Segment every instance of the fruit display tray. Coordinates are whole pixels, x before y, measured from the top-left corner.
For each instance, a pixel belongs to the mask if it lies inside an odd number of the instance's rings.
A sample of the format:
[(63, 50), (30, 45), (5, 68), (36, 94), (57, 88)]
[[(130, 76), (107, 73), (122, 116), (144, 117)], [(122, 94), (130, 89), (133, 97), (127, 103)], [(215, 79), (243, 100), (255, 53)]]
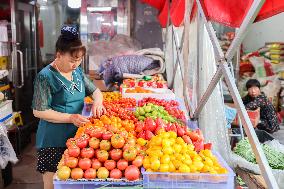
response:
[(234, 180), (235, 174), (222, 157), (216, 152), (212, 153), (217, 157), (221, 165), (228, 170), (228, 174), (219, 174), (197, 173), (167, 173), (169, 172), (164, 173), (160, 172), (147, 172), (142, 167), (143, 183), (143, 187), (146, 188), (172, 189), (177, 188), (184, 188), (188, 189), (195, 188), (218, 189), (234, 189)]
[(55, 176), (53, 181), (54, 187), (54, 189), (85, 189), (104, 188), (104, 189), (107, 187), (119, 187), (120, 189), (129, 187), (132, 188), (139, 188), (143, 184), (142, 180), (132, 181), (128, 181), (124, 179), (110, 179), (112, 178), (104, 179), (94, 179), (90, 180), (84, 179), (75, 180), (71, 179), (65, 180), (67, 181), (58, 180), (56, 176)]
[(147, 90), (150, 90), (154, 92), (155, 93), (126, 93), (126, 91), (127, 89), (131, 89), (133, 88), (123, 88), (122, 91), (122, 97), (125, 98), (133, 98), (137, 100), (142, 100), (144, 98), (150, 97), (160, 99), (171, 100), (175, 100), (175, 94), (169, 89), (163, 89), (147, 88)]

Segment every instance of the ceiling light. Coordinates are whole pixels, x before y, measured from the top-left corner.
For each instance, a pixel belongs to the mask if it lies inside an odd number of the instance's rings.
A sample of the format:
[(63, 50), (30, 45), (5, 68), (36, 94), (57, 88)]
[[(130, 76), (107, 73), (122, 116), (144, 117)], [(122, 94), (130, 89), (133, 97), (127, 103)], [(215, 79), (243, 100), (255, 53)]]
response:
[(68, 5), (70, 8), (74, 8), (74, 9), (82, 7), (81, 6), (81, 0), (68, 0)]
[(100, 12), (107, 11), (111, 11), (112, 7), (87, 7), (87, 10), (91, 12), (95, 11), (99, 11), (97, 12), (102, 11)]

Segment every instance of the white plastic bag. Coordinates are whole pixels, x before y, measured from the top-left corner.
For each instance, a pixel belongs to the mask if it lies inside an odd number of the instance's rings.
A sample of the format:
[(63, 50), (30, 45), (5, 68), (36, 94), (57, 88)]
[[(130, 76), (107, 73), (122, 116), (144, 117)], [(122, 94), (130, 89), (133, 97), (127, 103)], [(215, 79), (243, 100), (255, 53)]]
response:
[[(238, 166), (246, 170), (248, 170), (256, 174), (261, 174), (261, 172), (259, 168), (258, 164), (256, 164), (249, 162), (240, 156), (234, 153), (233, 153), (231, 157), (232, 161), (234, 165), (234, 167)], [(273, 169), (272, 171), (275, 178), (278, 184), (280, 189), (284, 189), (284, 170), (277, 170)]]
[(7, 165), (9, 161), (13, 163), (16, 163), (18, 160), (15, 152), (12, 145), (9, 140), (7, 134), (7, 132), (5, 128), (6, 127), (1, 124), (0, 125), (0, 165), (1, 169), (4, 169)]

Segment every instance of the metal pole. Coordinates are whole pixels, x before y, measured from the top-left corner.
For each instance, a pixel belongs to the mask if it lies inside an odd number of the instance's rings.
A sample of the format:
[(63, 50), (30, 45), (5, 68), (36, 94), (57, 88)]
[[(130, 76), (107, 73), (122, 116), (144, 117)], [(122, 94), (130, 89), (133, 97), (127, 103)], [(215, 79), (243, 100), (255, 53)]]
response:
[(220, 80), (222, 76), (222, 71), (221, 67), (218, 67), (218, 68), (211, 81), (210, 82), (210, 83), (204, 94), (201, 99), (198, 103), (196, 110), (195, 110), (193, 115), (193, 119), (197, 119), (202, 110), (204, 106), (208, 100), (213, 91)]
[(237, 107), (238, 112), (243, 124), (244, 124), (244, 128), (248, 137), (249, 141), (251, 145), (262, 174), (268, 186), (268, 188), (273, 189), (277, 189), (279, 188), (270, 168), (264, 153), (260, 145), (260, 144), (253, 127), (246, 110), (233, 78), (229, 69), (228, 64), (225, 62), (220, 64), (220, 67), (224, 76), (230, 92)]
[(248, 12), (239, 29), (237, 34), (231, 44), (225, 56), (228, 61), (230, 61), (231, 60), (241, 44), (246, 35), (248, 31), (248, 29), (254, 21), (264, 3), (265, 3), (265, 0), (254, 0)]
[(208, 32), (210, 40), (212, 41), (212, 45), (215, 52), (215, 56), (216, 62), (218, 62), (222, 59), (224, 58), (224, 54), (222, 50), (216, 35), (215, 36), (215, 31), (211, 23), (212, 22), (210, 22), (206, 20), (206, 16), (203, 10), (202, 6), (200, 2), (200, 0), (196, 0), (198, 7), (198, 9), (200, 13), (202, 18), (204, 18), (205, 26)]

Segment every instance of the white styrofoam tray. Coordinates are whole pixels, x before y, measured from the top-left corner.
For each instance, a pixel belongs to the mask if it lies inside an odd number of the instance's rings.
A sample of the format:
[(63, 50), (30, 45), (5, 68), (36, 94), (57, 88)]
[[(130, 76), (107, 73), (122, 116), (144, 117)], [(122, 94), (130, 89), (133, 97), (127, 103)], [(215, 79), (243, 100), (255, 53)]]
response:
[(125, 98), (133, 98), (137, 100), (140, 100), (144, 98), (150, 97), (160, 99), (171, 100), (175, 100), (175, 95), (170, 89), (160, 88), (162, 89), (151, 88), (147, 88), (147, 90), (150, 90), (154, 92), (155, 93), (126, 93), (126, 90), (129, 89), (134, 89), (132, 88), (123, 88), (122, 91), (122, 97)]

